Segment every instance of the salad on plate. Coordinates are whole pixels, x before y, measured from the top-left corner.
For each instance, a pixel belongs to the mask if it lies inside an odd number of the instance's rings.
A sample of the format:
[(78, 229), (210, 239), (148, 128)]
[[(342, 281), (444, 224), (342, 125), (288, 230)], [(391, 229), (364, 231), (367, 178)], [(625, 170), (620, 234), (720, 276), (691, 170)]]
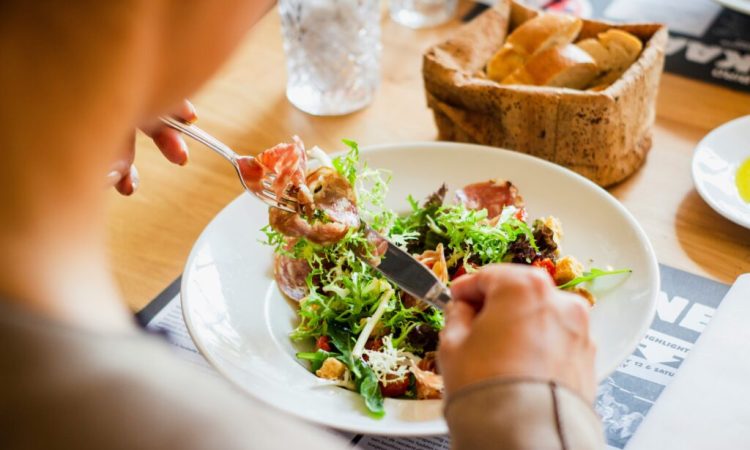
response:
[(366, 226), (373, 228), (428, 267), (446, 284), (491, 263), (529, 264), (546, 271), (557, 286), (583, 296), (593, 307), (595, 298), (584, 285), (599, 276), (630, 272), (626, 270), (586, 269), (575, 257), (563, 254), (561, 247), (562, 223), (552, 215), (529, 221), (522, 196), (509, 180), (484, 180), (456, 189), (453, 200), (449, 199), (447, 185), (438, 186), (426, 199), (407, 198), (408, 213), (398, 214), (384, 205), (391, 174), (360, 163), (358, 144), (344, 139), (349, 152), (333, 159), (317, 147), (307, 150), (296, 136), (292, 143), (278, 145), (259, 154), (244, 175), (249, 189), (264, 189), (261, 180), (269, 174), (274, 176), (273, 188), (277, 194), (295, 198), (299, 206), (296, 214), (270, 207), (265, 241), (275, 252), (274, 276), (281, 291), (298, 305), (299, 322), (289, 338), (310, 345), (310, 351), (298, 352), (297, 359), (308, 364), (312, 374), (331, 383), (360, 393), (371, 416), (382, 417), (385, 397), (422, 400), (442, 398), (444, 386), (435, 353), (443, 323), (443, 312), (400, 290), (367, 263), (367, 258), (378, 258)]

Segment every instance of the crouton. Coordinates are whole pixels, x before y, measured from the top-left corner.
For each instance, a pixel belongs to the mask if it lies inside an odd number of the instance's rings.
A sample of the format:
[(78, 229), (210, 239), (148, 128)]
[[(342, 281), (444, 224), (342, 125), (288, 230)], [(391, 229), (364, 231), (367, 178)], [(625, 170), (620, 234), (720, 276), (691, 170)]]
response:
[(444, 385), (442, 376), (431, 371), (423, 370), (418, 367), (412, 367), (411, 370), (415, 377), (415, 382), (417, 399), (441, 399), (444, 391)]
[(552, 230), (554, 234), (555, 243), (559, 245), (562, 239), (563, 235), (563, 230), (562, 225), (560, 221), (557, 217), (551, 216), (547, 216), (541, 220), (542, 224)]
[(534, 223), (534, 235), (540, 250), (546, 255), (543, 256), (556, 258), (560, 255), (560, 251), (563, 235), (563, 231), (561, 223), (559, 219), (553, 216), (548, 216), (543, 218), (537, 219)]
[(596, 302), (596, 299), (592, 293), (585, 288), (581, 287), (576, 287), (571, 290), (571, 292), (572, 292), (579, 295), (587, 300), (590, 306), (594, 306)]
[(323, 363), (321, 367), (315, 373), (318, 377), (326, 379), (335, 380), (342, 379), (346, 371), (346, 366), (342, 362), (337, 359), (332, 357), (328, 357)]
[(567, 283), (575, 278), (583, 275), (584, 269), (582, 264), (572, 256), (565, 256), (556, 262), (554, 278), (555, 282), (558, 286)]

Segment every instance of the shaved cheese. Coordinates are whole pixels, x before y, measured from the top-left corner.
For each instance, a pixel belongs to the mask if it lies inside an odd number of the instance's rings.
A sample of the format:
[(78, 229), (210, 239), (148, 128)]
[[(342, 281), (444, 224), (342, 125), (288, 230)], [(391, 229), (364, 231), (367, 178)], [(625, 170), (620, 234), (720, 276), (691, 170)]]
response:
[(317, 146), (313, 146), (311, 149), (307, 150), (308, 156), (317, 160), (321, 165), (321, 166), (333, 168), (333, 164), (331, 159), (321, 148)]
[(499, 219), (497, 223), (498, 226), (506, 222), (515, 216), (518, 211), (518, 208), (512, 205), (509, 205), (504, 207), (500, 215), (499, 214)]
[(413, 354), (396, 349), (393, 345), (391, 335), (383, 337), (381, 349), (375, 350), (364, 350), (364, 355), (367, 355), (367, 362), (380, 382), (387, 383), (402, 379), (408, 375), (411, 365), (415, 364), (414, 359), (420, 359)]

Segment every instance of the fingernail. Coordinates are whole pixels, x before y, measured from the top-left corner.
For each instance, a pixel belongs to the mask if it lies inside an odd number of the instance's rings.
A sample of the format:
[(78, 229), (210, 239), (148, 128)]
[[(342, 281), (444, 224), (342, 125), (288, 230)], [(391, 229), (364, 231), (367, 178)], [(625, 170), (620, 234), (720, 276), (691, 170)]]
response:
[(179, 139), (180, 145), (180, 146), (184, 154), (184, 158), (179, 164), (180, 166), (184, 166), (188, 163), (189, 157), (189, 150), (187, 145), (185, 141), (181, 138)]
[(193, 123), (196, 122), (198, 118), (196, 110), (194, 106), (191, 102), (186, 100), (186, 104), (188, 105), (189, 112), (189, 116), (184, 119), (189, 123)]
[(134, 193), (137, 189), (139, 185), (140, 180), (139, 178), (139, 174), (137, 168), (133, 165), (132, 164), (130, 171), (130, 176), (132, 188), (132, 189)]
[(116, 170), (112, 170), (114, 171), (109, 172), (106, 177), (107, 186), (113, 186), (117, 184), (122, 178), (122, 174)]

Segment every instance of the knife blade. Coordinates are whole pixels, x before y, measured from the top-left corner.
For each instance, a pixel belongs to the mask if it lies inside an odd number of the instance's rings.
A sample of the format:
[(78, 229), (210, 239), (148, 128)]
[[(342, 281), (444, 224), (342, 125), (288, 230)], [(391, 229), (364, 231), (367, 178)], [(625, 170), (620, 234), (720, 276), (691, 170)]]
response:
[(361, 256), (363, 260), (407, 293), (426, 302), (442, 311), (451, 299), (450, 291), (437, 277), (430, 269), (418, 261), (411, 255), (368, 226), (365, 226), (368, 241), (374, 245), (374, 257)]

